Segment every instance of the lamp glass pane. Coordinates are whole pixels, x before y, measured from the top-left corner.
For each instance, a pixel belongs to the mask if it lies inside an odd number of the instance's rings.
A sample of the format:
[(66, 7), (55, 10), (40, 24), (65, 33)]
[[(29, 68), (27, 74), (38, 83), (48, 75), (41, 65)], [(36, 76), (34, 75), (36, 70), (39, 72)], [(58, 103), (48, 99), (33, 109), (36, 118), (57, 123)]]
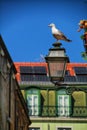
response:
[(65, 65), (64, 61), (60, 62), (49, 62), (49, 66), (50, 76), (53, 77), (62, 77), (64, 73), (65, 67), (64, 69)]
[(59, 50), (61, 51), (50, 51), (49, 56), (50, 57), (64, 57), (64, 50)]

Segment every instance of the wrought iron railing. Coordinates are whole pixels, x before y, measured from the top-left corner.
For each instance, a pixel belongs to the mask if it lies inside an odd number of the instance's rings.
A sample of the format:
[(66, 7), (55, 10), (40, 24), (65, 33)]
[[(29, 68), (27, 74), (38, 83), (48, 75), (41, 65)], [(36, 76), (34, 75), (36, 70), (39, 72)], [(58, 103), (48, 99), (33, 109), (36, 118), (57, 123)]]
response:
[(34, 116), (49, 117), (87, 117), (87, 106), (73, 106), (75, 107), (67, 106), (28, 106), (29, 112), (29, 116)]

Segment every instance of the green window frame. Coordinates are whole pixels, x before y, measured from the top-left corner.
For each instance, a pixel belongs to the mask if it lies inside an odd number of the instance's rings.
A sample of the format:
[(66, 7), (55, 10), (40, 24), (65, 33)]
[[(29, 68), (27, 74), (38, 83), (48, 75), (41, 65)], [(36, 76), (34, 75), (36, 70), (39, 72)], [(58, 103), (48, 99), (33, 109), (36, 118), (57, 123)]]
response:
[(27, 90), (26, 93), (26, 98), (27, 104), (29, 111), (29, 116), (38, 116), (40, 113), (40, 91), (37, 89), (29, 89), (31, 90)]
[(58, 116), (65, 116), (66, 117), (71, 115), (72, 110), (71, 99), (71, 95), (67, 95), (65, 90), (63, 89), (62, 89), (58, 91), (57, 94), (57, 106)]
[(29, 115), (33, 115), (31, 116), (35, 115), (38, 115), (39, 111), (38, 110), (38, 95), (29, 95), (28, 93), (27, 97), (27, 101), (29, 109)]

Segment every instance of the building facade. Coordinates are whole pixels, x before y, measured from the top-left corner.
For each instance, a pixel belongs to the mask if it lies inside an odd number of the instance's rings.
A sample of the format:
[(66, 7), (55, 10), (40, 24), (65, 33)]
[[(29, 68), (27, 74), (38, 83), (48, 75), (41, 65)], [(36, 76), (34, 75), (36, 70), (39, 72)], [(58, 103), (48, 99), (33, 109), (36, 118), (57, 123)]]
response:
[(21, 92), (17, 81), (15, 77), (15, 75), (17, 72), (13, 62), (9, 54), (5, 45), (1, 36), (0, 37), (0, 130), (28, 130), (29, 124), (30, 126), (31, 122), (29, 118), (28, 111), (25, 101)]
[(29, 108), (29, 113), (28, 113), (32, 122), (31, 126), (30, 126), (29, 130), (83, 130), (81, 129), (86, 130), (87, 128), (87, 64), (83, 63), (68, 63), (64, 79), (64, 82), (60, 85), (56, 85), (56, 86), (50, 82), (50, 80), (48, 76), (47, 64), (45, 63), (31, 63), (27, 62), (27, 63), (22, 62), (21, 62), (14, 63), (14, 64), (17, 70), (17, 74), (16, 76), (18, 81), (20, 85), (21, 90), (27, 104), (28, 110)]

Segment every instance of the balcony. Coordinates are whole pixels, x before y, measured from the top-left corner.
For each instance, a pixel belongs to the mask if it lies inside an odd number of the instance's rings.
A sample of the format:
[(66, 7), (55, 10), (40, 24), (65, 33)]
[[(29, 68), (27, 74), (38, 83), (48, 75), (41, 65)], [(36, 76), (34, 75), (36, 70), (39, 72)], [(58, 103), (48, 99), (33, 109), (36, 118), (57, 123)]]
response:
[(74, 106), (73, 108), (70, 106), (63, 106), (65, 107), (59, 106), (61, 107), (57, 106), (28, 106), (29, 112), (29, 116), (31, 116), (35, 117), (33, 116), (38, 117), (83, 117), (87, 118), (87, 105), (86, 107), (82, 106), (80, 107), (81, 106), (76, 107), (78, 106)]

